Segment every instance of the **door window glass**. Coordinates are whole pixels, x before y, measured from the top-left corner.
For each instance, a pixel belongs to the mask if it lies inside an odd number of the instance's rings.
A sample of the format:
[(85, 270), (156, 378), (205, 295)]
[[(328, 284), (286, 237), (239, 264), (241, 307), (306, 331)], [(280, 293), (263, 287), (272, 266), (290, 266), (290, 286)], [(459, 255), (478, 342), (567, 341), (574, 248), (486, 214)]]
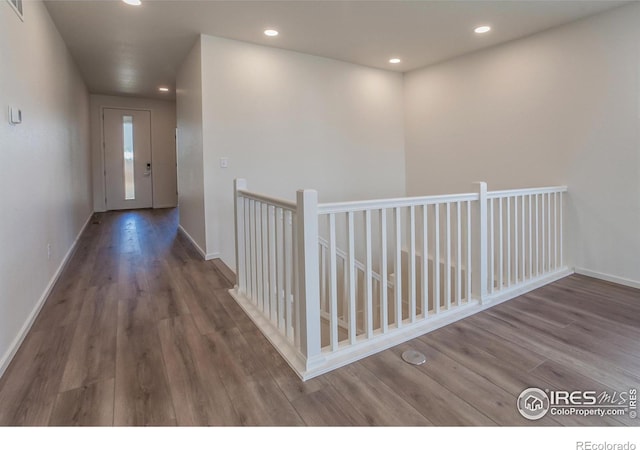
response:
[(134, 164), (133, 125), (133, 116), (124, 115), (123, 118), (123, 133), (124, 165), (125, 200), (135, 200), (135, 187)]

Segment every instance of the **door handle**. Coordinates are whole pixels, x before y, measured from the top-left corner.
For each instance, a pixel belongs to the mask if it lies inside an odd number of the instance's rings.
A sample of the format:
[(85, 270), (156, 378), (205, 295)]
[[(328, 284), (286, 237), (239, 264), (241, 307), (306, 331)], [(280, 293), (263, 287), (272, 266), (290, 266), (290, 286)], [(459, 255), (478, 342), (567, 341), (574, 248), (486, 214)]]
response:
[(149, 161), (146, 165), (146, 169), (144, 173), (145, 176), (149, 176), (151, 173), (151, 164)]

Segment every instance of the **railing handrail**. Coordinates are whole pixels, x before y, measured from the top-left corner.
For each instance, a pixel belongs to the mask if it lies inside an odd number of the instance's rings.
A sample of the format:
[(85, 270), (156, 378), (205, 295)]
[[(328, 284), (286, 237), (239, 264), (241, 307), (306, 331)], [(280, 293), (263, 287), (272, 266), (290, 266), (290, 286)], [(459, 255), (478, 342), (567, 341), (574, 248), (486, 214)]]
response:
[(515, 189), (501, 190), (491, 191), (487, 192), (487, 197), (489, 198), (510, 197), (526, 195), (545, 194), (550, 193), (563, 192), (567, 192), (568, 188), (567, 186), (553, 186), (551, 187), (527, 188), (519, 189)]
[(480, 198), (478, 193), (464, 193), (460, 194), (438, 195), (432, 196), (408, 197), (345, 202), (327, 203), (318, 204), (318, 214), (324, 214), (341, 213), (353, 211), (361, 211), (391, 208), (396, 208), (435, 204), (451, 203), (469, 201), (476, 201)]
[(294, 202), (262, 194), (255, 192), (244, 190), (238, 190), (237, 193), (242, 197), (259, 201), (294, 212), (296, 211), (297, 207), (296, 203)]
[[(359, 211), (383, 209), (397, 207), (405, 207), (465, 201), (476, 201), (480, 196), (476, 193), (455, 194), (397, 198), (342, 202), (324, 203), (318, 204), (318, 214), (342, 213), (352, 211)], [(567, 192), (568, 186), (553, 186), (547, 187), (499, 190), (487, 192), (487, 198), (511, 197), (525, 195), (530, 195), (560, 192)], [(297, 207), (295, 202), (290, 201), (247, 190), (238, 190), (238, 194), (247, 198), (267, 203), (295, 212)]]

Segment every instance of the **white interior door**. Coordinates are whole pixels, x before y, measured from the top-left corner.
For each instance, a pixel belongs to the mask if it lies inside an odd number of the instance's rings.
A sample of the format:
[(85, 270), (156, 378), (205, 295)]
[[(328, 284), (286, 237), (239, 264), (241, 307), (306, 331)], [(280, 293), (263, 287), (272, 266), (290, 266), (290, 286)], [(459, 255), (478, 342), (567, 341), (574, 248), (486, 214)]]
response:
[(152, 176), (150, 111), (104, 108), (103, 115), (104, 150), (106, 194), (106, 205), (108, 210), (147, 208), (152, 207)]

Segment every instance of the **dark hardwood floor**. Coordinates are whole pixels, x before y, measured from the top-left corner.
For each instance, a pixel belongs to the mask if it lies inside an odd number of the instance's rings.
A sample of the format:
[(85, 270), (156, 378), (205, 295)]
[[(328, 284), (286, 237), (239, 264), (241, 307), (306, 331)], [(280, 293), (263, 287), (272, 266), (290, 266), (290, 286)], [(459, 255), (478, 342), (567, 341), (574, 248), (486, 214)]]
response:
[[(177, 213), (174, 209), (99, 213), (100, 224), (90, 224), (69, 264), (0, 383), (0, 425), (510, 425), (640, 425), (640, 420), (626, 417), (547, 417), (534, 422), (522, 418), (516, 409), (516, 399), (524, 388), (618, 390), (640, 387), (640, 291), (576, 275), (571, 276), (479, 314), (305, 383), (301, 382), (228, 294), (233, 274), (219, 261), (204, 262), (184, 238), (176, 233)], [(427, 355), (427, 363), (419, 367), (403, 363), (400, 354), (410, 347)]]

